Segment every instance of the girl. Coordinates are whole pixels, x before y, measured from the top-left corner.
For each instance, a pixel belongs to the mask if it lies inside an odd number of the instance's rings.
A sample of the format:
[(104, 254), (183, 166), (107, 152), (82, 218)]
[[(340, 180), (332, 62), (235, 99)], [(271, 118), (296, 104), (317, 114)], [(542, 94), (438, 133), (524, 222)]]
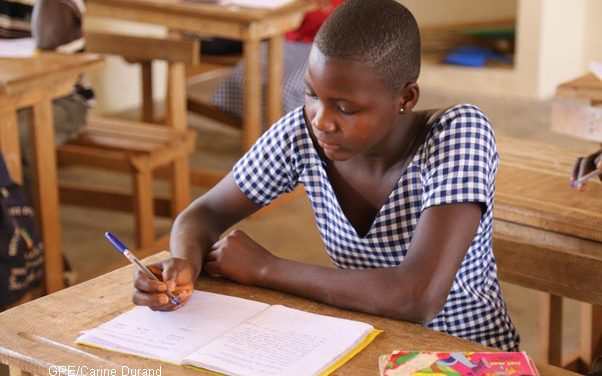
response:
[[(140, 273), (135, 278), (134, 302), (158, 310), (174, 310), (163, 291), (176, 291), (182, 301), (188, 300), (201, 269), (214, 276), (223, 276), (238, 282), (272, 288), (344, 308), (421, 323), (434, 329), (505, 350), (517, 350), (518, 336), (508, 316), (499, 286), (491, 244), (494, 186), (498, 157), (490, 121), (477, 107), (463, 104), (443, 111), (412, 111), (419, 98), (420, 43), (417, 23), (409, 11), (395, 0), (349, 0), (335, 10), (318, 32), (308, 59), (305, 106), (295, 109), (275, 124), (233, 168), (233, 172), (206, 194), (196, 200), (176, 219), (171, 235), (171, 259), (151, 267), (165, 282), (154, 282)], [(337, 270), (278, 258), (238, 229), (219, 239), (223, 231), (302, 183), (311, 202), (324, 244)]]

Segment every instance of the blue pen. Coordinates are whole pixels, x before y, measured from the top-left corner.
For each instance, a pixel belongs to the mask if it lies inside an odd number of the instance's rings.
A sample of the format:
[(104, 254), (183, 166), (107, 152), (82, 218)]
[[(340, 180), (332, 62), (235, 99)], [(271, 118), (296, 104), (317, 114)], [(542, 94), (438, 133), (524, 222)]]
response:
[(570, 187), (575, 188), (580, 188), (583, 183), (584, 183), (589, 179), (596, 176), (601, 175), (602, 175), (602, 169), (596, 169), (587, 174), (583, 176), (579, 179), (571, 183), (570, 182)]
[[(142, 272), (144, 273), (152, 279), (160, 281), (154, 274), (139, 261), (131, 251), (127, 249), (125, 245), (116, 237), (110, 232), (105, 232), (105, 236), (108, 241), (122, 254)], [(169, 291), (164, 292), (170, 299), (173, 304), (180, 307), (180, 301)]]

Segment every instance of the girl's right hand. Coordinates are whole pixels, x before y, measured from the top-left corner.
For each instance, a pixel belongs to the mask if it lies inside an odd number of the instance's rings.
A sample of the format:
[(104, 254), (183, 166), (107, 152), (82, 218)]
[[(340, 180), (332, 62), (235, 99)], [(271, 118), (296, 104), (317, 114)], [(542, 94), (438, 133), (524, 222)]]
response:
[(165, 291), (170, 291), (178, 298), (182, 306), (186, 304), (192, 295), (195, 280), (194, 269), (192, 265), (188, 260), (179, 258), (171, 258), (161, 262), (146, 266), (160, 280), (157, 281), (151, 278), (144, 273), (137, 270), (134, 277), (134, 290), (132, 296), (132, 300), (134, 304), (142, 306), (148, 306), (151, 310), (158, 311), (171, 311), (180, 308), (169, 301), (169, 297), (165, 293)]

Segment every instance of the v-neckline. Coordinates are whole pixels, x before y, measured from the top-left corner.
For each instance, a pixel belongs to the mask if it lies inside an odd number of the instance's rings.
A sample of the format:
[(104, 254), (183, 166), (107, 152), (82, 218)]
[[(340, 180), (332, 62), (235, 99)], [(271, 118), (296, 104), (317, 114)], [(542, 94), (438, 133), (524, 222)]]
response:
[(326, 178), (327, 186), (334, 200), (337, 209), (344, 219), (346, 225), (353, 233), (358, 238), (363, 240), (369, 238), (374, 229), (381, 219), (383, 211), (389, 206), (392, 198), (399, 189), (402, 182), (421, 153), (427, 139), (433, 128), (433, 122), (441, 116), (447, 109), (440, 109), (428, 115), (428, 119), (424, 126), (429, 128), (425, 132), (425, 136), (418, 148), (405, 168), (401, 173), (395, 184), (379, 208), (376, 212), (372, 221), (366, 232), (362, 235), (358, 234), (358, 230), (352, 223), (342, 207), (338, 197), (333, 187), (326, 169), (326, 163), (322, 158), (319, 151), (310, 139), (313, 149), (317, 156), (321, 170)]
[(399, 188), (401, 183), (414, 163), (414, 159), (418, 156), (422, 146), (421, 145), (404, 170), (401, 174), (395, 185), (392, 188), (388, 195), (383, 201), (380, 207), (376, 212), (366, 232), (361, 235), (351, 221), (343, 209), (336, 193), (329, 178), (324, 164), (321, 164), (322, 172), (325, 174), (328, 188), (330, 192), (329, 193), (334, 199), (335, 204), (338, 211), (344, 219), (348, 228), (352, 230), (355, 236), (360, 239), (367, 239), (375, 227), (380, 221), (382, 214), (386, 207), (388, 207), (393, 196), (395, 195)]

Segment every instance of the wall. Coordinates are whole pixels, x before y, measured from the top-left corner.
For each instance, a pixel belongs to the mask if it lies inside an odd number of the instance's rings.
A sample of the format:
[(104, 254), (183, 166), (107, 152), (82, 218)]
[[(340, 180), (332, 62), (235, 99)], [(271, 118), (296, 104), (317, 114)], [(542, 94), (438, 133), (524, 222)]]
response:
[(585, 62), (587, 65), (590, 60), (595, 60), (602, 63), (602, 43), (601, 39), (602, 33), (602, 1), (598, 0), (587, 0), (587, 7), (585, 27), (585, 42), (584, 46), (585, 52)]
[(412, 0), (398, 0), (412, 11), (418, 22), (422, 26), (444, 25), (448, 24), (459, 23), (481, 22), (491, 20), (510, 19), (516, 16), (518, 0)]
[[(478, 69), (439, 65), (428, 65), (424, 67), (420, 83), (430, 89), (477, 92), (486, 95), (504, 97), (547, 98), (552, 97), (558, 84), (582, 75), (586, 72), (589, 61), (595, 59), (602, 62), (602, 45), (599, 38), (602, 33), (602, 0), (549, 0), (483, 1), (481, 5), (467, 0), (458, 0), (438, 2), (439, 8), (431, 1), (402, 1), (415, 13), (420, 23), (430, 25), (441, 23), (449, 24), (507, 18), (516, 11), (517, 30), (515, 62), (513, 69)], [(462, 12), (458, 13), (458, 9), (467, 9), (466, 13)]]

